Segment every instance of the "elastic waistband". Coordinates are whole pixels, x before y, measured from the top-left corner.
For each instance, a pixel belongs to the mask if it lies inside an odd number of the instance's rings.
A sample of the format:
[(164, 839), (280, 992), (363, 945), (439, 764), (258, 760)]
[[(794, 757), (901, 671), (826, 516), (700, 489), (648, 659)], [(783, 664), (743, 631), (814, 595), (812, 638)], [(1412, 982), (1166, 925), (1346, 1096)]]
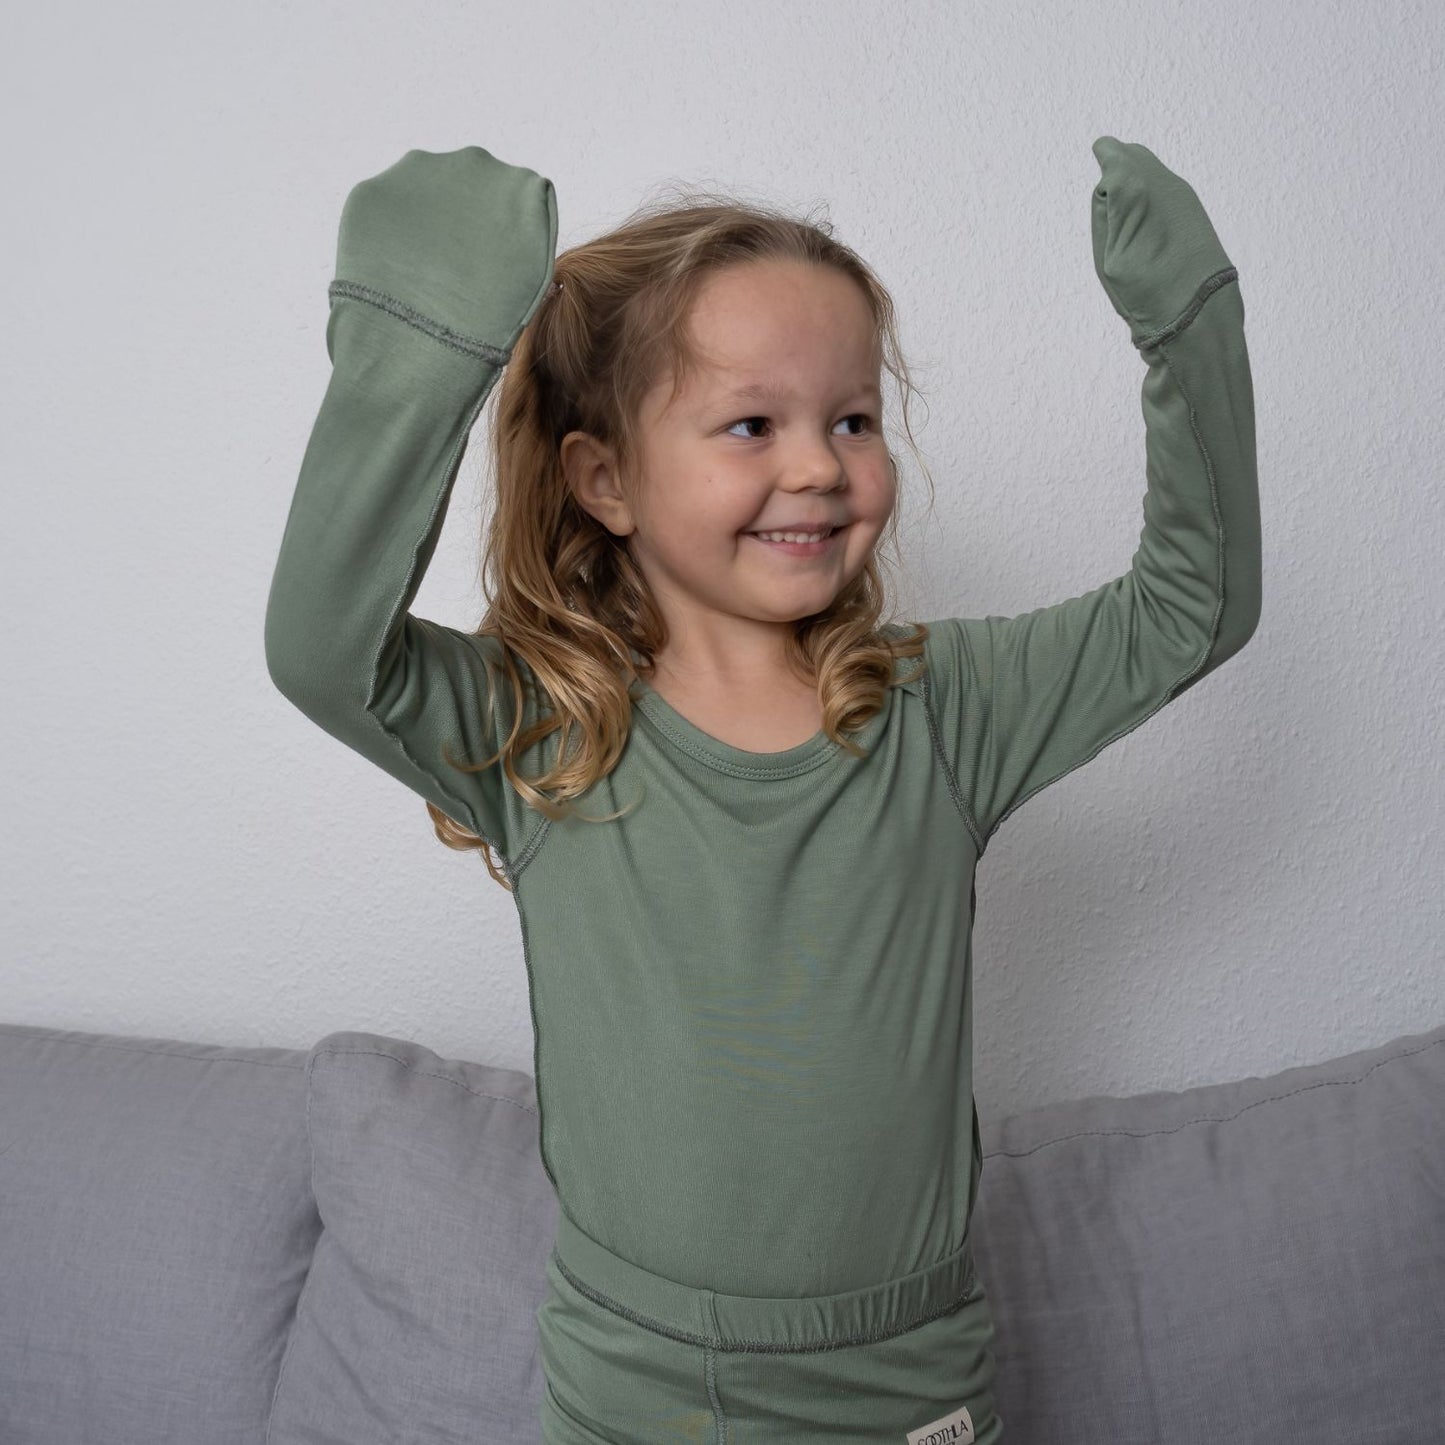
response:
[(561, 1212), (551, 1259), (570, 1284), (597, 1304), (641, 1326), (670, 1337), (725, 1350), (773, 1352), (818, 1350), (865, 1343), (904, 1332), (958, 1309), (978, 1293), (970, 1242), (934, 1265), (884, 1283), (832, 1295), (801, 1297), (764, 1297), (732, 1295), (691, 1287), (648, 1271), (609, 1251)]

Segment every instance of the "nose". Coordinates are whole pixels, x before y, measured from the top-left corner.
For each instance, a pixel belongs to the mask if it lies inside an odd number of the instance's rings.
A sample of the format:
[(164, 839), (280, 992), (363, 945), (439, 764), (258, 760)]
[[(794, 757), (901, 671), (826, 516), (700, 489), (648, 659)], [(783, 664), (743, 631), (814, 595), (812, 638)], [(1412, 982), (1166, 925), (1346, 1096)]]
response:
[(794, 490), (817, 490), (831, 492), (847, 485), (847, 473), (838, 456), (831, 448), (826, 445), (818, 448), (801, 446), (795, 462), (787, 470), (796, 480)]

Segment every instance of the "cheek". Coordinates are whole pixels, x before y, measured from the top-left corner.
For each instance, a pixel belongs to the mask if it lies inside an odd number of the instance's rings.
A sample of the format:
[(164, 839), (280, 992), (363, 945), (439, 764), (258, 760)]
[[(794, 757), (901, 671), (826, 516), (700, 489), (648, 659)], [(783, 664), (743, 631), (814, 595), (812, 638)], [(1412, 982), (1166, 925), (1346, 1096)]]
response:
[(891, 520), (895, 501), (895, 492), (890, 479), (886, 479), (875, 492), (871, 494), (866, 504), (865, 514), (860, 526), (855, 529), (858, 534), (849, 551), (855, 554), (859, 562), (878, 546)]
[(897, 484), (893, 472), (891, 460), (886, 451), (880, 460), (878, 472), (876, 474), (876, 490), (880, 503), (885, 509), (890, 508), (896, 496)]
[(710, 490), (704, 487), (669, 516), (666, 523), (667, 546), (677, 554), (707, 558), (737, 547), (744, 542), (743, 533), (757, 514), (758, 505), (753, 500), (724, 494), (731, 491), (720, 482)]
[(856, 501), (856, 507), (862, 530), (874, 536), (884, 528), (891, 516), (895, 500), (895, 489), (891, 477), (885, 473), (871, 479), (865, 490), (860, 488)]
[(743, 523), (734, 523), (731, 517), (712, 515), (698, 507), (669, 520), (660, 544), (672, 558), (682, 565), (704, 567), (728, 556), (743, 540), (738, 534)]

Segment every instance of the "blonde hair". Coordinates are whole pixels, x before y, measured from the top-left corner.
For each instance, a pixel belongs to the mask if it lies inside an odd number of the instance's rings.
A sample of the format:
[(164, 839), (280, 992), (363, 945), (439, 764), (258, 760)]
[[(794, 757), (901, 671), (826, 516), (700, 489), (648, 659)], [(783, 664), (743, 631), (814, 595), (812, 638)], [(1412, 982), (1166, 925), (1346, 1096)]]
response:
[[(614, 449), (619, 470), (630, 475), (638, 460), (641, 401), (659, 377), (673, 376), (675, 393), (698, 360), (686, 336), (689, 311), (705, 279), (723, 266), (779, 258), (835, 268), (855, 281), (869, 304), (885, 366), (904, 389), (904, 425), (916, 457), (906, 402), (914, 388), (899, 346), (892, 298), (862, 259), (832, 236), (831, 222), (798, 218), (772, 207), (690, 187), (676, 201), (643, 204), (619, 226), (556, 257), (556, 286), (521, 333), (494, 392), (490, 455), (496, 503), (484, 542), (482, 587), (490, 602), (475, 634), (495, 636), (514, 700), (511, 729), (496, 753), (480, 763), (448, 762), (467, 772), (502, 764), (508, 782), (539, 812), (555, 821), (574, 811), (568, 800), (583, 794), (616, 766), (629, 736), (633, 706), (630, 684), (649, 675), (667, 639), (664, 621), (628, 547), (578, 504), (564, 476), (559, 448), (565, 434), (581, 429)], [(786, 646), (791, 666), (816, 680), (826, 734), (857, 758), (865, 752), (850, 736), (882, 707), (887, 687), (917, 678), (924, 663), (905, 678), (896, 676), (895, 659), (921, 657), (928, 628), (917, 622), (913, 633), (882, 618), (886, 595), (876, 552), (825, 612), (796, 622)], [(453, 849), (479, 849), (492, 878), (509, 888), (486, 842), (427, 802), (439, 840)], [(533, 778), (518, 774), (515, 758), (555, 731), (561, 731), (554, 764)], [(524, 683), (511, 653), (530, 668), (552, 709), (523, 728)], [(896, 503), (883, 540), (896, 549), (899, 508)], [(581, 741), (569, 757), (566, 750), (575, 730)], [(898, 462), (888, 451), (897, 493)]]

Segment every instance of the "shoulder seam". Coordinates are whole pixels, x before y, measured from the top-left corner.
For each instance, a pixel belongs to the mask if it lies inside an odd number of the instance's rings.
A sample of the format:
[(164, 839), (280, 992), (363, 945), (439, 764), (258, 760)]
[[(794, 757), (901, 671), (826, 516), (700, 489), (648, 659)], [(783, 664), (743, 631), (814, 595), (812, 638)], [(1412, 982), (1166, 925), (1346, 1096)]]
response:
[[(510, 855), (491, 838), (486, 839), (501, 861), (509, 881), (515, 884), (516, 878), (536, 854), (545, 838), (552, 820), (542, 814), (514, 856)], [(500, 675), (482, 643), (482, 634), (470, 630), (460, 634), (483, 663), (490, 691), (495, 677)], [(535, 679), (535, 673), (524, 655), (514, 649), (508, 648), (524, 676), (524, 682)], [(502, 768), (502, 787), (520, 799), (520, 795), (511, 786)], [(536, 812), (525, 799), (521, 799), (525, 812)], [(527, 723), (527, 709), (524, 701), (522, 722)], [(501, 770), (502, 764), (493, 765)]]
[(375, 709), (374, 699), (366, 703), (364, 710), (378, 728), (398, 749), (417, 772), (434, 783), (454, 805), (441, 809), (456, 821), (463, 822), (470, 831), (485, 841), (501, 856), (504, 850), (479, 827), (479, 820), (467, 800), (454, 789), (443, 776), (441, 770), (424, 766), (401, 733), (384, 722)]
[(509, 877), (514, 883), (517, 876), (536, 855), (549, 832), (552, 820), (544, 815), (529, 836), (514, 860), (505, 860)]
[[(950, 794), (972, 837), (980, 860), (986, 847), (986, 841), (964, 797), (954, 769), (949, 762), (944, 748), (933, 702), (932, 682), (933, 666), (933, 653), (929, 650), (929, 664), (921, 676), (922, 698), (934, 753), (946, 780)], [(930, 626), (930, 641), (933, 630)]]

